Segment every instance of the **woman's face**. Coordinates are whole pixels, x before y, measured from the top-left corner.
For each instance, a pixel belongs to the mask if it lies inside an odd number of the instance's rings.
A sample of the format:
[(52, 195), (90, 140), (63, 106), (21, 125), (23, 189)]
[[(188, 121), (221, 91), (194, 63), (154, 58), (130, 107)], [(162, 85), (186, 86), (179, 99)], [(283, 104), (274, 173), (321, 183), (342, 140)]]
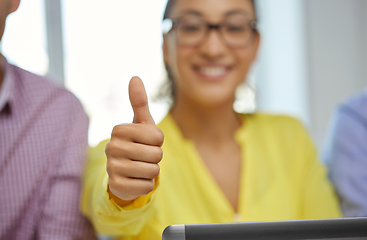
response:
[[(176, 86), (176, 100), (189, 100), (196, 104), (209, 106), (233, 102), (236, 88), (244, 81), (250, 67), (256, 56), (259, 43), (259, 35), (256, 33), (252, 33), (253, 37), (251, 42), (245, 46), (237, 47), (228, 46), (221, 34), (217, 29), (211, 29), (200, 44), (193, 46), (184, 45), (177, 41), (176, 35), (172, 32), (165, 36), (163, 48), (165, 62), (170, 67)], [(170, 18), (175, 19), (180, 19), (184, 18), (187, 21), (196, 21), (201, 19), (211, 24), (249, 22), (255, 19), (255, 14), (251, 0), (177, 0), (170, 14)]]

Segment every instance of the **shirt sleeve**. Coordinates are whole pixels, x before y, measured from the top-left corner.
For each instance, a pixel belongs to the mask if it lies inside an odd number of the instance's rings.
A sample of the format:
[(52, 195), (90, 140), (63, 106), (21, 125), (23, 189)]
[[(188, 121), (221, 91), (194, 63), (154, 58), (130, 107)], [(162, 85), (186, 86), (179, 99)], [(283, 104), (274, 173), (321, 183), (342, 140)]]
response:
[(84, 173), (81, 205), (82, 213), (91, 220), (96, 230), (99, 234), (111, 236), (130, 236), (137, 235), (152, 217), (154, 213), (154, 201), (159, 183), (159, 178), (156, 179), (155, 183), (155, 187), (153, 191), (147, 195), (138, 197), (133, 203), (122, 208), (109, 198), (109, 195), (107, 191), (108, 183), (108, 175), (106, 171), (106, 167), (107, 159), (105, 153), (105, 147), (109, 140), (101, 142), (97, 147), (90, 150), (89, 157)]
[(297, 148), (299, 149), (300, 159), (302, 159), (300, 168), (297, 168), (301, 171), (300, 176), (301, 177), (300, 184), (301, 195), (303, 207), (303, 219), (314, 219), (337, 218), (341, 217), (341, 212), (337, 197), (331, 184), (328, 179), (326, 169), (319, 159), (317, 151), (310, 136), (302, 125), (299, 129), (299, 139)]
[(339, 196), (344, 215), (347, 217), (367, 217), (367, 130), (367, 119), (351, 108), (347, 106), (342, 106), (336, 113), (333, 120), (328, 143), (324, 156), (325, 160), (329, 167), (329, 174)]
[(67, 96), (71, 98), (64, 98), (59, 101), (70, 103), (64, 105), (65, 113), (69, 117), (69, 121), (61, 126), (56, 132), (64, 135), (63, 145), (59, 145), (59, 156), (51, 156), (56, 158), (56, 163), (52, 169), (52, 173), (43, 181), (48, 181), (48, 191), (45, 195), (47, 196), (44, 201), (44, 205), (37, 231), (37, 239), (52, 239), (57, 240), (66, 239), (96, 239), (94, 230), (91, 224), (81, 213), (79, 206), (79, 201), (81, 189), (81, 180), (88, 144), (88, 118), (79, 102), (76, 98)]

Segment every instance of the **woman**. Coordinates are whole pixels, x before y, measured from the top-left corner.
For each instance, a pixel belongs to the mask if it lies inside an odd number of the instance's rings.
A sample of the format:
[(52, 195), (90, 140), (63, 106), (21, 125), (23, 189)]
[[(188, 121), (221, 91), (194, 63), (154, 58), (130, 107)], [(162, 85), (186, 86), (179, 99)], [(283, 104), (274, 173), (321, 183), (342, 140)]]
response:
[(149, 113), (144, 87), (139, 78), (132, 78), (129, 87), (130, 100), (134, 111), (134, 123), (116, 126), (112, 132), (110, 142), (103, 142), (91, 152), (91, 158), (86, 169), (82, 203), (82, 210), (93, 222), (98, 232), (126, 239), (161, 239), (162, 229), (171, 224), (182, 224), (247, 221), (279, 220), (340, 217), (340, 212), (332, 189), (326, 178), (324, 168), (319, 164), (316, 151), (307, 133), (299, 122), (289, 117), (263, 114), (237, 114), (233, 109), (235, 90), (244, 80), (256, 56), (260, 40), (256, 27), (256, 17), (253, 0), (169, 0), (164, 18), (172, 22), (164, 35), (164, 60), (171, 76), (173, 104), (169, 113), (157, 127)]

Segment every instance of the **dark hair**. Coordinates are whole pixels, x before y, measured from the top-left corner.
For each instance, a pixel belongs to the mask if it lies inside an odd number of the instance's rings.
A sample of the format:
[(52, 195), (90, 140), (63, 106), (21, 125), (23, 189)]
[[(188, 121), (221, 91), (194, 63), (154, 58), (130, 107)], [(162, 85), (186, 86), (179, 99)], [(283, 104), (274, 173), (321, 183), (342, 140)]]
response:
[[(169, 18), (169, 14), (170, 14), (174, 5), (176, 1), (177, 0), (168, 0), (166, 6), (165, 11), (163, 16), (163, 20)], [(254, 10), (255, 14), (255, 18), (257, 17), (256, 10), (256, 5), (255, 0), (251, 0)]]
[[(167, 80), (161, 86), (156, 97), (155, 98), (156, 100), (161, 99), (168, 97), (169, 97), (172, 102), (173, 103), (174, 103), (176, 94), (176, 90), (174, 81), (171, 69), (170, 68), (166, 63), (165, 66), (167, 74)], [(169, 18), (169, 16), (176, 1), (177, 0), (168, 0), (166, 6), (165, 11), (163, 16), (163, 20)], [(255, 15), (255, 19), (257, 19), (256, 8), (255, 0), (250, 0), (252, 3), (254, 9)]]
[(173, 6), (176, 1), (177, 0), (168, 0), (166, 6), (164, 14), (163, 19), (169, 18), (169, 15), (172, 10)]

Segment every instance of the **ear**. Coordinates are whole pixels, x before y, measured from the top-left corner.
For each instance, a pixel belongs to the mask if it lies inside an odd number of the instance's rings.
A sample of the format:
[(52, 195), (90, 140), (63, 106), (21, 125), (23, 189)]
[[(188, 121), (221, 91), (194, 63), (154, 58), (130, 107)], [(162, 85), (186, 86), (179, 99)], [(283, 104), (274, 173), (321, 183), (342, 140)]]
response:
[(10, 0), (10, 9), (9, 14), (15, 12), (18, 8), (20, 4), (20, 1), (22, 0)]
[(168, 47), (168, 41), (167, 36), (163, 35), (163, 43), (162, 47), (163, 53), (163, 59), (165, 64), (168, 64), (169, 60)]

